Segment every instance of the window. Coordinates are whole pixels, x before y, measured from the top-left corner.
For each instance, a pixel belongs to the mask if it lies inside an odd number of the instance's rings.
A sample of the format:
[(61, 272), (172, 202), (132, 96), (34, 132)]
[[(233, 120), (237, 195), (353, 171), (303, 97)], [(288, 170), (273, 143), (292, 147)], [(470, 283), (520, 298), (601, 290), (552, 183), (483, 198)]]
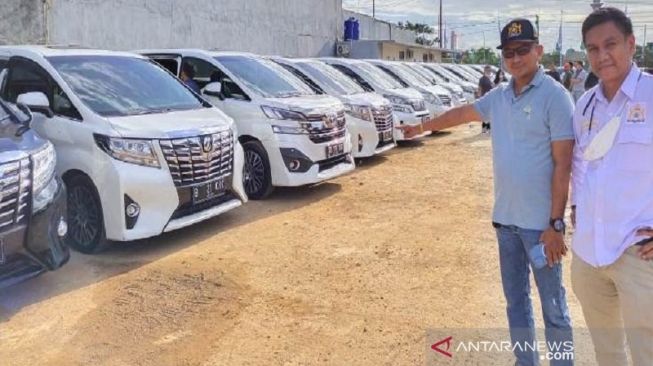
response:
[(405, 88), (409, 87), (409, 85), (403, 80), (394, 72), (392, 71), (388, 68), (384, 66), (378, 66), (378, 67), (393, 78), (398, 82)]
[(365, 91), (370, 92), (374, 92), (374, 90), (372, 86), (364, 80), (364, 79), (354, 72), (349, 68), (342, 65), (333, 64), (332, 66), (344, 74), (351, 78), (362, 87)]
[(178, 76), (179, 64), (178, 58), (165, 58), (161, 57), (161, 58), (156, 57), (151, 59), (155, 62), (167, 70), (171, 73), (176, 76)]
[(7, 80), (2, 93), (3, 97), (10, 102), (15, 103), (19, 95), (30, 92), (41, 92), (47, 96), (50, 105), (55, 115), (81, 121), (82, 119), (81, 115), (72, 103), (69, 98), (60, 86), (39, 66), (34, 62), (16, 57), (9, 65), (9, 71), (7, 75)]
[[(83, 103), (97, 114), (106, 117), (150, 114), (165, 111), (186, 110), (199, 109), (206, 106), (204, 102), (168, 73), (147, 60), (139, 58), (126, 56), (59, 56), (49, 57), (48, 60)], [(59, 102), (62, 109), (65, 110), (66, 102)]]
[(412, 59), (414, 56), (414, 54), (412, 50), (408, 50), (407, 53), (407, 57), (408, 59)]
[(318, 94), (325, 94), (325, 92), (312, 80), (306, 75), (296, 68), (286, 64), (280, 63), (280, 65), (290, 72), (292, 73), (303, 81), (310, 87)]
[(236, 78), (238, 83), (247, 87), (247, 89), (265, 98), (279, 98), (294, 97), (308, 95), (315, 95), (315, 92), (303, 82), (291, 73), (273, 61), (257, 57), (223, 55), (225, 56), (217, 56), (216, 60), (223, 66)]
[(404, 51), (400, 51), (399, 54), (399, 60), (405, 60), (405, 53)]
[(428, 62), (428, 56), (430, 55), (424, 54), (423, 55), (423, 62)]
[(195, 74), (193, 79), (197, 82), (201, 89), (209, 83), (212, 82), (218, 82), (224, 78), (224, 73), (220, 71), (217, 67), (206, 61), (198, 58), (190, 57), (185, 57), (182, 62), (190, 65), (194, 68)]

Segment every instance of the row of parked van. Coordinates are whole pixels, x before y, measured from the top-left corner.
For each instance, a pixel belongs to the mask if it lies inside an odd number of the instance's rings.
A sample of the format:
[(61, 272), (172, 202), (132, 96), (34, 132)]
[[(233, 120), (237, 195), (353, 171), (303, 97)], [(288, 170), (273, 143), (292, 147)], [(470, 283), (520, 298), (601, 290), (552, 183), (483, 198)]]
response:
[[(200, 222), (240, 206), (249, 199), (265, 199), (275, 187), (314, 184), (351, 172), (355, 167), (354, 158), (364, 158), (387, 151), (404, 138), (397, 124), (419, 125), (458, 104), (471, 101), (476, 85), (470, 81), (478, 76), (458, 65), (421, 64), (341, 59), (292, 59), (264, 57), (251, 54), (189, 50), (143, 50), (135, 53), (39, 46), (0, 46), (0, 98), (8, 102), (0, 102), (0, 286), (64, 265), (69, 256), (67, 245), (85, 254), (100, 251), (108, 241), (127, 241), (151, 237)], [(187, 78), (188, 65), (200, 93), (194, 91), (178, 78)]]

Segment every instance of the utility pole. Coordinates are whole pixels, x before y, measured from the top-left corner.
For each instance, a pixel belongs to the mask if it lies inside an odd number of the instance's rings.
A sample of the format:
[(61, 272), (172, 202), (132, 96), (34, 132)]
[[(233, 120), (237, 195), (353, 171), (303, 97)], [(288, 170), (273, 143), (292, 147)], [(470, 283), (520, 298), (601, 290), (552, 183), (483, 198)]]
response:
[(644, 28), (644, 35), (642, 51), (643, 56), (642, 57), (642, 67), (646, 67), (646, 43), (646, 36), (647, 26), (645, 23)]
[(372, 0), (372, 8), (373, 18), (375, 18), (375, 0)]
[(439, 33), (439, 48), (442, 49), (443, 47), (443, 32), (442, 25), (443, 27), (442, 20), (442, 0), (440, 0), (439, 5), (439, 22), (438, 20), (439, 27), (438, 25)]

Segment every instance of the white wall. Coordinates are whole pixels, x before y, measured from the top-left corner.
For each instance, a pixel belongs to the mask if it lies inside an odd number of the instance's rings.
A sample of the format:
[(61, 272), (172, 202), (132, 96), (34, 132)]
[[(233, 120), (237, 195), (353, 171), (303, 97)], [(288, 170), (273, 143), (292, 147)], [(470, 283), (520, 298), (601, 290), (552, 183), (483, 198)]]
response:
[(327, 55), (333, 55), (337, 37), (343, 34), (342, 0), (50, 0), (52, 7), (48, 15), (49, 42), (63, 44), (73, 43), (91, 47), (124, 50), (143, 48), (174, 47), (195, 47), (209, 49), (232, 50), (303, 57)]
[(0, 44), (28, 44), (43, 43), (45, 40), (45, 33), (43, 0), (0, 0)]

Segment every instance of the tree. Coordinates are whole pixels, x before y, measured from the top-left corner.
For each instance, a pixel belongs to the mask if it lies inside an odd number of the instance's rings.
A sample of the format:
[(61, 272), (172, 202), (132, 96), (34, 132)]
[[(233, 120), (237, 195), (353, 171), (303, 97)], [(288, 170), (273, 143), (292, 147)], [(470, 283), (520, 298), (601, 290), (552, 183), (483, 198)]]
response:
[[(560, 60), (560, 53), (556, 51), (550, 53), (546, 53), (542, 56), (541, 63), (541, 64), (545, 66), (545, 67), (552, 63), (557, 66), (559, 66)], [(564, 58), (563, 61), (564, 63)]]
[(493, 49), (485, 47), (487, 48), (471, 49), (464, 53), (461, 62), (467, 64), (486, 64), (499, 65), (499, 59), (496, 53)]
[(437, 38), (429, 37), (426, 35), (431, 35), (435, 33), (432, 27), (426, 24), (420, 23), (413, 23), (409, 21), (405, 23), (399, 21), (398, 26), (401, 29), (407, 30), (415, 32), (417, 36), (414, 43), (431, 46), (437, 41)]
[(653, 67), (653, 47), (645, 47), (645, 56), (643, 53), (643, 47), (639, 45), (636, 45), (636, 51), (634, 59), (640, 67)]

